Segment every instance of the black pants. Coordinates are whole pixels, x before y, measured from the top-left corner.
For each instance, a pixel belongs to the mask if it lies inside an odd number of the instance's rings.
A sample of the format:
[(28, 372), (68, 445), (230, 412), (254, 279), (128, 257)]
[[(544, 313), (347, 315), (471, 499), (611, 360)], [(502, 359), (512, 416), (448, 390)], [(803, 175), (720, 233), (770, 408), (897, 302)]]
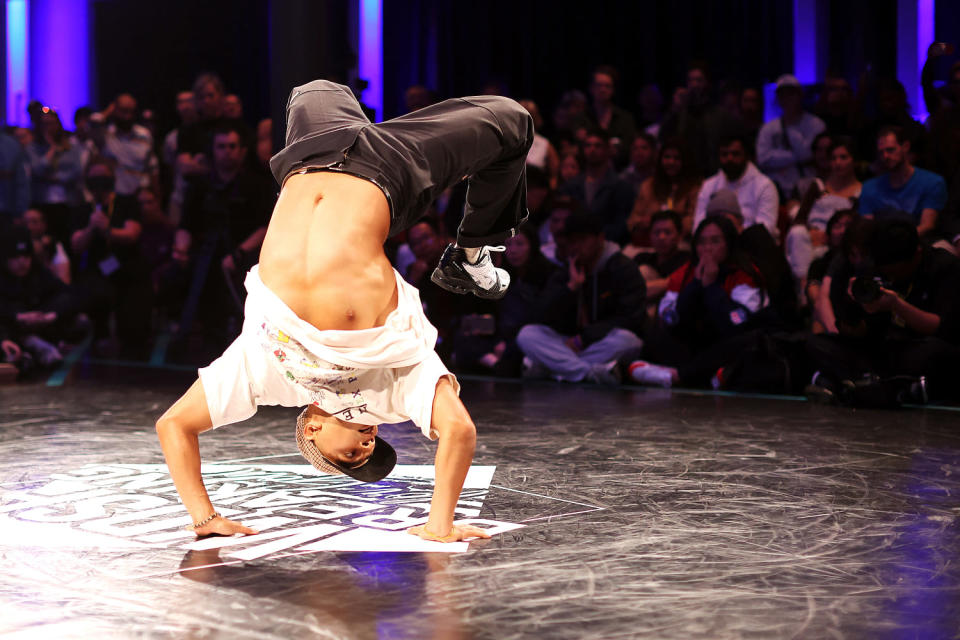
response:
[(383, 190), (391, 207), (391, 236), (415, 224), (442, 191), (469, 176), (465, 210), (456, 241), (464, 248), (498, 243), (514, 234), (528, 214), (526, 204), (525, 161), (534, 135), (531, 115), (514, 100), (497, 96), (480, 96), (448, 100), (384, 122), (371, 124), (348, 87), (320, 79), (294, 89), (287, 103), (286, 147), (270, 160), (271, 169), (279, 184), (292, 172), (313, 169), (340, 171), (368, 179)]

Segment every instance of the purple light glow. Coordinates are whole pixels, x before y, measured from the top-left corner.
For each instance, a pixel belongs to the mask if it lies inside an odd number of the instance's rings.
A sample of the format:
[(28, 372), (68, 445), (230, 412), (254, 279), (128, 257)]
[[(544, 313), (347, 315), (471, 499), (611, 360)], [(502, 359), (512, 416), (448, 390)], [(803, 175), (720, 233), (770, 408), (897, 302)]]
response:
[(38, 99), (58, 111), (65, 127), (70, 127), (75, 109), (89, 103), (89, 69), (90, 63), (89, 46), (89, 14), (88, 0), (30, 0), (30, 54), (29, 83), (30, 97)]
[(368, 81), (368, 87), (363, 93), (363, 102), (376, 112), (376, 121), (383, 117), (383, 82), (382, 19), (382, 0), (359, 0), (359, 71), (360, 77)]
[(29, 98), (28, 20), (29, 10), (28, 0), (6, 0), (5, 8), (6, 15), (6, 120), (8, 124), (20, 126), (29, 126), (29, 119), (26, 112), (26, 108)]

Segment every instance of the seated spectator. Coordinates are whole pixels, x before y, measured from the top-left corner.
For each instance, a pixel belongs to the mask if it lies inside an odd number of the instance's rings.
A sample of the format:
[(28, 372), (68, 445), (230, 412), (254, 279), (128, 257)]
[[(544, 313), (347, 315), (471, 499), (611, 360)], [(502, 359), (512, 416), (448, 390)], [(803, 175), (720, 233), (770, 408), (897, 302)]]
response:
[[(650, 234), (652, 250), (638, 253), (633, 258), (638, 265), (642, 276), (645, 280), (648, 305), (657, 304), (668, 288), (669, 276), (689, 261), (691, 256), (690, 252), (680, 248), (682, 225), (680, 216), (676, 211), (657, 211), (653, 216)], [(657, 311), (655, 305), (652, 310)]]
[(654, 174), (640, 186), (631, 214), (630, 227), (640, 225), (648, 231), (653, 214), (657, 211), (669, 210), (677, 212), (681, 216), (683, 237), (688, 238), (692, 231), (693, 217), (700, 187), (700, 180), (697, 176), (692, 162), (686, 156), (680, 140), (667, 140), (660, 149)]
[(581, 176), (583, 172), (584, 162), (582, 154), (578, 149), (563, 154), (560, 161), (558, 181), (558, 187), (562, 189), (573, 182)]
[[(812, 261), (805, 279), (804, 298), (812, 308), (820, 298), (829, 267), (837, 255), (841, 255), (843, 250), (843, 240), (846, 232), (854, 220), (859, 217), (856, 211), (849, 209), (836, 211), (827, 224), (826, 231), (827, 242), (826, 240), (827, 251), (821, 256)], [(823, 333), (825, 328), (819, 319), (813, 319), (812, 333)], [(829, 282), (826, 282), (827, 289), (829, 292)]]
[(71, 281), (71, 266), (70, 259), (62, 243), (55, 239), (49, 234), (45, 216), (39, 208), (30, 208), (23, 215), (24, 224), (30, 234), (34, 249), (34, 259), (38, 265), (44, 266), (65, 284), (69, 285)]
[(593, 70), (590, 88), (592, 101), (588, 113), (591, 125), (605, 132), (610, 144), (613, 162), (616, 167), (623, 167), (626, 163), (631, 146), (636, 133), (636, 127), (633, 116), (630, 112), (614, 104), (613, 100), (620, 74), (612, 66), (602, 65)]
[(525, 325), (517, 336), (517, 344), (532, 364), (526, 373), (532, 377), (547, 376), (570, 382), (585, 381), (608, 384), (620, 382), (616, 360), (626, 351), (640, 347), (643, 343), (638, 336), (642, 329), (645, 317), (645, 287), (635, 263), (621, 253), (615, 244), (605, 239), (601, 222), (596, 216), (589, 213), (580, 213), (567, 219), (564, 228), (571, 258), (568, 268), (557, 272), (546, 285), (538, 312), (539, 323)]
[(764, 106), (763, 97), (761, 91), (755, 87), (745, 87), (740, 94), (740, 122), (751, 149), (755, 147), (760, 128), (763, 126)]
[[(190, 256), (192, 241), (189, 233), (182, 230), (177, 230), (174, 235), (169, 257), (151, 273), (156, 307), (162, 322), (173, 319), (178, 319), (182, 316), (183, 308), (188, 295), (193, 271), (191, 267)], [(179, 325), (175, 320), (170, 332), (175, 333), (179, 332)]]
[[(69, 287), (33, 260), (33, 243), (28, 230), (16, 229), (7, 236), (3, 253), (4, 261), (0, 277), (0, 326), (7, 337), (32, 355), (35, 361), (42, 366), (52, 366), (59, 363), (63, 358), (58, 346), (69, 338), (75, 338), (78, 300)], [(4, 349), (6, 357), (16, 355), (15, 349)]]
[(639, 383), (668, 387), (681, 383), (693, 386), (705, 385), (717, 370), (740, 351), (741, 343), (736, 337), (759, 325), (757, 315), (769, 302), (757, 269), (740, 249), (735, 226), (725, 216), (710, 216), (698, 226), (693, 238), (694, 254), (686, 264), (670, 275), (667, 290), (659, 303), (657, 328), (652, 332), (642, 352), (644, 360), (635, 360), (629, 367), (632, 378)]
[(506, 295), (488, 314), (472, 314), (462, 317), (456, 339), (454, 358), (458, 368), (473, 369), (492, 372), (499, 375), (516, 377), (520, 375), (523, 355), (516, 342), (516, 336), (522, 327), (536, 320), (535, 314), (547, 283), (559, 269), (543, 256), (539, 249), (539, 241), (532, 227), (525, 225), (520, 228), (517, 235), (507, 240), (503, 266), (511, 276), (511, 283)]
[[(540, 133), (535, 133), (533, 142), (527, 156), (526, 163), (545, 172), (548, 177), (550, 187), (555, 188), (558, 182), (560, 158), (556, 150), (548, 139)], [(533, 100), (522, 100), (518, 102), (530, 113), (533, 120), (535, 131), (539, 131), (543, 125), (543, 120), (537, 105)]]
[(779, 236), (777, 227), (778, 221), (779, 196), (775, 184), (758, 170), (748, 157), (748, 149), (742, 134), (733, 134), (723, 139), (720, 144), (720, 170), (716, 174), (704, 181), (699, 193), (693, 223), (697, 228), (706, 216), (708, 203), (715, 192), (725, 189), (731, 190), (736, 194), (740, 209), (744, 228), (757, 224), (763, 224), (775, 239)]
[(620, 174), (620, 178), (631, 185), (636, 193), (639, 189), (641, 184), (653, 176), (655, 170), (657, 158), (657, 142), (654, 136), (645, 132), (640, 132), (634, 140), (630, 148), (629, 164)]
[[(917, 380), (919, 400), (954, 397), (960, 375), (957, 364), (960, 353), (960, 298), (955, 294), (960, 280), (960, 260), (945, 250), (921, 245), (916, 227), (909, 220), (892, 217), (879, 221), (865, 245), (875, 270), (860, 273), (861, 277), (841, 284), (850, 298), (866, 315), (871, 330), (859, 335), (814, 335), (808, 342), (809, 353), (819, 372), (817, 384), (832, 391), (843, 399), (843, 388), (837, 384), (843, 381), (855, 381), (869, 374), (884, 378), (906, 375)], [(879, 284), (873, 276), (883, 279)]]
[(222, 116), (227, 119), (234, 120), (243, 120), (243, 105), (241, 99), (235, 94), (226, 94), (222, 100)]
[[(865, 158), (874, 153), (880, 132), (888, 127), (899, 127), (901, 131), (901, 140), (909, 142), (909, 147), (906, 151), (907, 158), (914, 166), (925, 157), (926, 149), (927, 130), (912, 117), (905, 87), (896, 78), (886, 77), (872, 83), (868, 82), (861, 92), (863, 96), (860, 100), (867, 104), (865, 111), (875, 113), (874, 117), (866, 121), (858, 131), (858, 143), (860, 147), (860, 156)], [(873, 171), (878, 174), (883, 170), (881, 161)]]
[(848, 222), (839, 247), (833, 254), (820, 278), (821, 284), (817, 296), (811, 300), (813, 304), (813, 322), (823, 327), (825, 333), (862, 336), (870, 329), (865, 312), (847, 294), (846, 287), (852, 277), (868, 268), (868, 246), (875, 227), (874, 221), (858, 216)]
[(187, 184), (185, 178), (177, 164), (177, 152), (181, 131), (197, 122), (196, 100), (192, 91), (179, 91), (176, 96), (176, 110), (180, 120), (180, 124), (166, 134), (163, 141), (161, 157), (167, 178), (164, 182), (165, 190), (169, 197), (168, 211), (171, 222), (176, 225), (181, 219), (183, 202)]
[(799, 283), (803, 281), (813, 260), (823, 255), (828, 249), (827, 224), (837, 211), (853, 209), (860, 196), (862, 186), (855, 173), (854, 143), (851, 138), (840, 137), (830, 146), (831, 172), (826, 181), (816, 177), (804, 195), (785, 241), (785, 252), (793, 274)]
[(83, 204), (83, 164), (82, 149), (71, 144), (57, 113), (46, 108), (41, 117), (41, 127), (40, 138), (27, 147), (31, 170), (33, 202), (44, 212), (52, 235), (62, 243), (68, 240), (71, 218), (75, 210)]
[(796, 77), (786, 74), (778, 78), (776, 84), (776, 97), (783, 115), (768, 122), (760, 129), (757, 140), (757, 162), (761, 171), (774, 180), (785, 198), (791, 197), (799, 180), (804, 177), (814, 175), (812, 148), (815, 137), (826, 129), (824, 122), (803, 109), (803, 91)]
[(112, 355), (116, 352), (116, 345), (110, 333), (109, 320), (111, 313), (115, 313), (117, 334), (123, 354), (136, 357), (144, 355), (150, 333), (152, 294), (149, 277), (138, 249), (138, 244), (142, 229), (137, 200), (119, 198), (116, 193), (113, 169), (104, 159), (93, 159), (88, 166), (86, 182), (94, 201), (77, 215), (71, 240), (74, 266), (74, 281), (93, 323), (97, 351)]
[(25, 151), (12, 136), (0, 131), (0, 235), (2, 235), (27, 208), (30, 198), (30, 182), (28, 170), (29, 159)]
[(634, 200), (635, 195), (629, 184), (620, 179), (613, 167), (608, 133), (599, 129), (593, 129), (588, 134), (584, 144), (585, 172), (564, 185), (560, 190), (563, 194), (571, 196), (584, 203), (587, 209), (602, 221), (604, 232), (608, 240), (621, 244), (627, 241), (626, 222)]
[(939, 213), (945, 207), (947, 200), (946, 183), (942, 177), (929, 171), (913, 166), (909, 158), (911, 144), (906, 138), (902, 129), (898, 127), (887, 127), (880, 130), (876, 138), (879, 161), (885, 173), (865, 182), (863, 186), (859, 208), (861, 215), (881, 218), (888, 213), (902, 211), (911, 215), (915, 221), (918, 232), (922, 238), (935, 230)]
[(576, 200), (567, 196), (560, 196), (552, 200), (550, 213), (546, 222), (541, 226), (538, 236), (540, 240), (540, 251), (549, 261), (556, 265), (565, 267), (568, 260), (567, 239), (563, 231), (566, 221), (572, 214), (581, 212), (582, 208)]

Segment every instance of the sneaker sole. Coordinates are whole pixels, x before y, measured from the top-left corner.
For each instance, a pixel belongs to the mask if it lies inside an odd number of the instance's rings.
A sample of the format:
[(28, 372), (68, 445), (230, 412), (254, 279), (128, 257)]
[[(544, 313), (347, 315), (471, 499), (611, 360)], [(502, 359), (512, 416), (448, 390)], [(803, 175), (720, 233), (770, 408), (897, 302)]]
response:
[(435, 268), (431, 276), (431, 281), (438, 286), (453, 293), (460, 294), (465, 294), (470, 293), (482, 299), (495, 300), (501, 299), (505, 296), (507, 289), (497, 292), (487, 292), (481, 289), (474, 287), (465, 287), (445, 280), (443, 275), (439, 268)]

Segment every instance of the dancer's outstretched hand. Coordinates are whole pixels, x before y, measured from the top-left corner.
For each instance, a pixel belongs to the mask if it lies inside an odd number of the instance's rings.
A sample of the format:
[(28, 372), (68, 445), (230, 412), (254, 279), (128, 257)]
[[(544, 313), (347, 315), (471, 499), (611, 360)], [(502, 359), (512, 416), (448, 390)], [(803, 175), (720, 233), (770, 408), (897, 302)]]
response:
[(218, 517), (210, 522), (196, 529), (191, 528), (198, 537), (205, 537), (213, 535), (222, 536), (231, 536), (238, 533), (249, 535), (255, 535), (259, 532), (238, 522), (232, 521), (223, 517)]
[(464, 541), (474, 538), (490, 539), (491, 535), (483, 529), (469, 525), (454, 525), (446, 536), (441, 537), (427, 531), (426, 525), (418, 525), (407, 530), (407, 532), (426, 540), (448, 543), (453, 542)]

